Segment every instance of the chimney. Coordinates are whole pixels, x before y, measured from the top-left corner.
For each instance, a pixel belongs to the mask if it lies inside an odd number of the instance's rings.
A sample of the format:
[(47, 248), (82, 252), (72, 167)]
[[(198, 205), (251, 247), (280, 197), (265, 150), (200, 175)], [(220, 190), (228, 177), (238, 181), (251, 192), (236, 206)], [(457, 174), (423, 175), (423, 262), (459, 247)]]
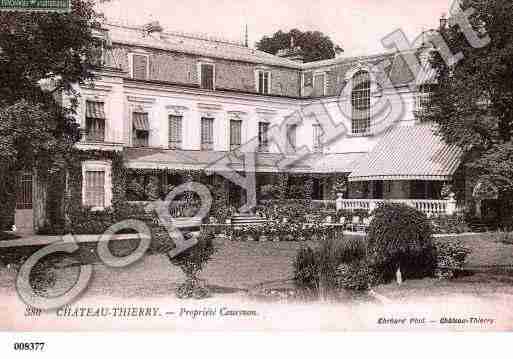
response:
[(146, 36), (152, 36), (158, 39), (160, 39), (163, 31), (163, 28), (158, 21), (151, 21), (143, 26), (143, 30)]
[(440, 19), (440, 28), (441, 30), (447, 28), (448, 22), (448, 21), (447, 17), (445, 13), (443, 13)]
[(289, 48), (285, 49), (278, 50), (278, 51), (276, 55), (280, 57), (288, 59), (292, 61), (303, 63), (304, 61), (304, 57), (303, 52), (300, 46), (295, 46), (294, 38), (292, 36), (291, 38), (290, 44)]

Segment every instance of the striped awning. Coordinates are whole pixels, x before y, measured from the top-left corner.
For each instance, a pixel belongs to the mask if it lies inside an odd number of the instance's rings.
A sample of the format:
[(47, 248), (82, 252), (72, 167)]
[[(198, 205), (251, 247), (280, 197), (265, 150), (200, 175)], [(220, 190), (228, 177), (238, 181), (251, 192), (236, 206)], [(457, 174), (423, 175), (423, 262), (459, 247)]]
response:
[(426, 124), (411, 126), (399, 126), (389, 130), (372, 150), (359, 163), (349, 177), (349, 182), (383, 180), (412, 180), (445, 181), (451, 180), (452, 176), (459, 166), (462, 152), (457, 146), (448, 145), (432, 131), (436, 128), (432, 125)]
[(90, 101), (86, 101), (86, 118), (105, 119), (106, 119), (105, 113), (104, 110), (104, 103), (102, 102)]
[(133, 128), (136, 130), (145, 131), (149, 131), (149, 125), (148, 114), (146, 113), (142, 113), (134, 112), (133, 115)]

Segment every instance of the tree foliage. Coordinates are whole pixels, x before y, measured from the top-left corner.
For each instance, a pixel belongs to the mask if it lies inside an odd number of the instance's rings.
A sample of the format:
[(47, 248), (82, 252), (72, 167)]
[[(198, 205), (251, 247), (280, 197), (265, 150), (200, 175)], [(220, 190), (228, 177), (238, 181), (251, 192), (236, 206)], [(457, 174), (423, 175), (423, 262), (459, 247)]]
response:
[[(48, 165), (52, 162), (51, 157), (57, 154), (64, 154), (77, 139), (77, 128), (71, 116), (76, 105), (76, 95), (73, 86), (94, 79), (93, 71), (96, 58), (98, 41), (93, 34), (93, 29), (99, 27), (100, 16), (95, 13), (92, 0), (73, 0), (71, 11), (66, 13), (20, 12), (0, 12), (0, 65), (2, 69), (0, 73), (0, 161), (4, 170), (25, 167)], [(62, 94), (69, 95), (70, 103), (63, 107)]]
[(286, 49), (290, 48), (292, 43), (301, 49), (305, 62), (309, 62), (333, 58), (339, 53), (343, 52), (342, 48), (331, 40), (330, 37), (318, 31), (302, 31), (297, 29), (293, 29), (288, 32), (284, 32), (280, 30), (276, 32), (271, 36), (265, 36), (255, 44), (257, 49), (268, 53), (275, 54), (280, 50)]
[(501, 189), (504, 199), (513, 189), (513, 137), (513, 60), (513, 3), (508, 0), (466, 0), (462, 2), (462, 9), (474, 8), (474, 12), (469, 19), (474, 31), (480, 36), (489, 36), (491, 41), (485, 47), (475, 48), (467, 41), (465, 35), (457, 25), (451, 25), (441, 30), (443, 36), (454, 55), (460, 51), (464, 58), (453, 66), (448, 66), (436, 52), (430, 61), (437, 72), (437, 84), (433, 93), (428, 117), (438, 123), (440, 133), (447, 142), (458, 145), (465, 151), (464, 163), (478, 175), (491, 179)]

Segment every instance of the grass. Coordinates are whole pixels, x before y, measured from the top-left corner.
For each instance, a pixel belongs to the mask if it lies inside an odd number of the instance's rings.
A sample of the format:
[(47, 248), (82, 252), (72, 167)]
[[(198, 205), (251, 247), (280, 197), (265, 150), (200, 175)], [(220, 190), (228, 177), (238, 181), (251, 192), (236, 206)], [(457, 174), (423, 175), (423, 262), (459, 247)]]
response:
[[(293, 263), (298, 249), (303, 245), (317, 246), (320, 242), (315, 241), (297, 242), (243, 242), (220, 240), (214, 241), (218, 250), (199, 277), (207, 280), (214, 293), (233, 293), (250, 290), (262, 282), (271, 282), (266, 287), (281, 290), (293, 288)], [(111, 297), (161, 297), (174, 296), (174, 287), (183, 281), (184, 277), (179, 268), (171, 265), (165, 255), (151, 255), (128, 267), (122, 268), (111, 268), (102, 264), (94, 264), (94, 275), (87, 292), (90, 295), (99, 295)], [(499, 275), (492, 273), (478, 273), (473, 275), (455, 279), (450, 281), (441, 281), (429, 278), (420, 280), (407, 280), (399, 287), (393, 283), (377, 287), (376, 291), (385, 296), (396, 299), (435, 296), (440, 296), (465, 293), (476, 295), (485, 295), (496, 292), (513, 292), (513, 277)], [(482, 265), (513, 265), (513, 245), (505, 244), (497, 234), (481, 233), (481, 234), (456, 237), (473, 251), (468, 258), (467, 265), (475, 266)], [(78, 268), (62, 268), (56, 271), (58, 287), (64, 287), (76, 279)], [(0, 271), (0, 291), (14, 290), (14, 281), (4, 271)], [(454, 240), (455, 237), (447, 237), (442, 240)]]
[[(487, 233), (483, 233), (458, 236), (452, 236), (439, 239), (440, 240), (457, 240), (463, 243), (463, 244), (472, 251), (467, 258), (466, 265), (470, 267), (477, 266), (513, 266), (513, 245), (504, 240), (504, 233), (496, 232), (491, 232)], [(510, 234), (509, 238), (513, 238)]]

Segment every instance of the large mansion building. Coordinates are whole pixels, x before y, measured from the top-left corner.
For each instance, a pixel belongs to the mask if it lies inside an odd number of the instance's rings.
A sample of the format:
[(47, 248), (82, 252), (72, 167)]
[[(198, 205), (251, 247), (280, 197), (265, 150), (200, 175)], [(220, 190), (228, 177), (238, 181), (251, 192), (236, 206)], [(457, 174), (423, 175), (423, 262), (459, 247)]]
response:
[[(82, 206), (100, 211), (111, 207), (116, 198), (115, 181), (111, 152), (121, 154), (126, 172), (126, 199), (130, 201), (152, 200), (140, 194), (130, 193), (133, 183), (143, 188), (151, 182), (164, 194), (169, 186), (181, 184), (189, 171), (223, 170), (215, 165), (224, 158), (230, 158), (232, 169), (240, 173), (255, 171), (257, 199), (261, 197), (261, 187), (281, 181), (285, 172), (290, 189), (309, 183), (309, 195), (313, 201), (333, 201), (340, 196), (348, 208), (368, 207), (373, 200), (414, 200), (424, 204), (427, 211), (444, 212), (442, 186), (453, 181), (459, 166), (459, 150), (443, 143), (433, 132), (433, 125), (422, 121), (422, 114), (432, 81), (430, 72), (416, 73), (408, 66), (412, 59), (425, 66), (430, 48), (422, 47), (406, 52), (394, 52), (362, 57), (341, 57), (304, 64), (297, 48), (284, 49), (276, 56), (236, 43), (199, 36), (164, 31), (157, 22), (141, 27), (107, 23), (99, 35), (103, 41), (100, 66), (93, 86), (80, 86), (80, 102), (77, 118), (81, 131), (79, 150), (96, 155), (81, 160), (80, 191), (75, 193)], [(206, 181), (226, 188), (228, 204), (238, 207), (244, 203), (245, 191), (228, 181)], [(236, 150), (242, 146), (255, 152), (255, 167), (247, 168), (243, 157)]]

